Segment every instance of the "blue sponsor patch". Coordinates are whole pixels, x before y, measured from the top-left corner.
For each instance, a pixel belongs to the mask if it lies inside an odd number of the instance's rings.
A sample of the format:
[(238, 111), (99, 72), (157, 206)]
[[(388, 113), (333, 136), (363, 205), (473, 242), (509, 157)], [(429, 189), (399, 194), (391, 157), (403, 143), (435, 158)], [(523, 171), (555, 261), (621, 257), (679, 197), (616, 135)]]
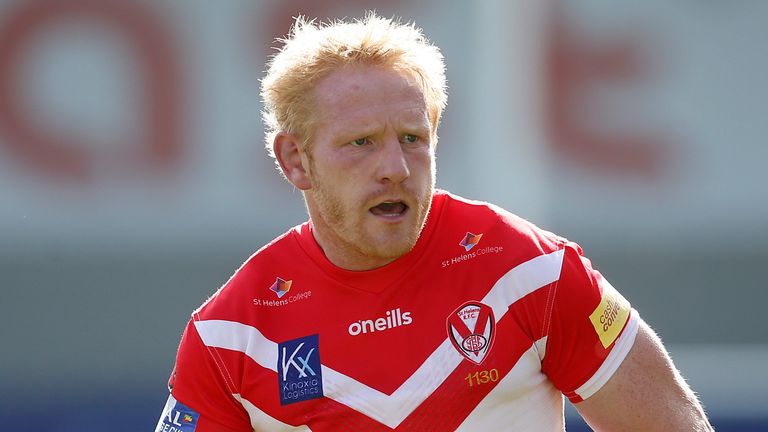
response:
[(316, 334), (284, 342), (278, 344), (278, 359), (277, 370), (279, 383), (280, 401), (282, 405), (323, 397), (321, 366), (319, 351), (319, 336)]
[(194, 432), (197, 426), (199, 417), (199, 413), (175, 400), (174, 396), (170, 395), (156, 428), (154, 432)]

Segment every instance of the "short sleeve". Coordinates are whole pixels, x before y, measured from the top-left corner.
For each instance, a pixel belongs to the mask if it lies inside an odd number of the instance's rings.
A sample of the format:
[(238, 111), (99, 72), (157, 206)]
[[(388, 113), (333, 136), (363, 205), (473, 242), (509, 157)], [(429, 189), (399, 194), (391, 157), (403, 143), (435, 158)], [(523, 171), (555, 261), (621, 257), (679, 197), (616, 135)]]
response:
[(196, 420), (194, 425), (187, 425), (186, 429), (172, 425), (170, 431), (174, 427), (183, 432), (251, 432), (252, 428), (246, 410), (234, 399), (237, 392), (233, 384), (225, 379), (226, 373), (215, 360), (208, 348), (203, 343), (192, 321), (190, 321), (184, 331), (178, 351), (174, 369), (169, 382), (171, 393), (157, 430), (166, 431), (162, 427), (163, 421), (184, 425), (183, 418)]
[(581, 248), (573, 243), (566, 243), (561, 276), (554, 286), (549, 318), (546, 322), (546, 346), (542, 369), (556, 387), (574, 403), (584, 400), (599, 390), (610, 378), (620, 365), (633, 345), (638, 326), (638, 316), (629, 303), (599, 272), (592, 268), (591, 262), (583, 256)]

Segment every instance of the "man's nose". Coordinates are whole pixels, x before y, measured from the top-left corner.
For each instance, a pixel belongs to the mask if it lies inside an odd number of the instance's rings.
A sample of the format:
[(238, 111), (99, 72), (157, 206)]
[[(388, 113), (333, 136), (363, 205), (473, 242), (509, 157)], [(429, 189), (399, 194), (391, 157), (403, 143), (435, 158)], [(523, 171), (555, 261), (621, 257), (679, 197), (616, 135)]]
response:
[(384, 183), (392, 182), (393, 183), (400, 183), (409, 177), (410, 173), (407, 160), (400, 141), (395, 135), (391, 137), (387, 137), (380, 148), (380, 153), (377, 176), (379, 180)]

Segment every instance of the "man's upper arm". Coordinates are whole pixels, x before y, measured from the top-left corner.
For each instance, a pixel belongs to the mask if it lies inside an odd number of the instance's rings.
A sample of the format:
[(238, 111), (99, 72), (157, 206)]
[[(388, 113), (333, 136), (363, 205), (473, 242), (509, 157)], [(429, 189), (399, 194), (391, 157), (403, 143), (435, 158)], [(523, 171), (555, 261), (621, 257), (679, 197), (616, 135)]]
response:
[(178, 350), (175, 367), (169, 385), (172, 391), (155, 432), (167, 432), (171, 431), (188, 432), (251, 432), (252, 428), (244, 408), (237, 403), (234, 397), (237, 390), (233, 388), (233, 383), (227, 383), (220, 371), (221, 365), (217, 364), (200, 338), (193, 321), (189, 321)]
[(701, 406), (696, 397), (675, 368), (660, 340), (649, 326), (641, 321), (635, 342), (620, 367), (602, 388), (589, 398), (575, 405), (580, 413), (591, 427), (598, 431), (711, 431), (712, 429)]

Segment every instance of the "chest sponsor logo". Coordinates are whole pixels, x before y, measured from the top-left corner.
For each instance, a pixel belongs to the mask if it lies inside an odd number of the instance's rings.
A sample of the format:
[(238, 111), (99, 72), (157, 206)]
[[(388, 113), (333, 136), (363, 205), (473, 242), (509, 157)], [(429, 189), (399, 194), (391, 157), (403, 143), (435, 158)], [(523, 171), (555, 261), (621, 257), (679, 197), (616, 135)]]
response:
[(460, 246), (464, 247), (466, 252), (468, 252), (478, 244), (483, 234), (474, 234), (468, 231), (464, 238), (459, 244)]
[(175, 400), (174, 396), (170, 395), (167, 402), (162, 415), (156, 427), (155, 432), (195, 432), (199, 417), (199, 413)]
[(478, 365), (484, 361), (492, 347), (495, 335), (495, 319), (492, 308), (480, 302), (470, 301), (462, 305), (450, 314), (446, 321), (448, 336), (454, 347), (468, 360)]
[(270, 307), (283, 306), (310, 298), (312, 294), (312, 291), (307, 291), (290, 294), (289, 293), (293, 284), (293, 280), (285, 280), (279, 277), (277, 277), (274, 283), (269, 288), (277, 297), (258, 298), (253, 298), (253, 305)]
[(617, 338), (627, 321), (629, 316), (630, 306), (629, 302), (615, 290), (610, 283), (603, 279), (600, 284), (602, 290), (601, 301), (596, 308), (591, 314), (589, 318), (604, 348), (610, 346)]
[(278, 277), (275, 282), (270, 288), (270, 290), (274, 291), (278, 298), (281, 298), (290, 290), (292, 282), (291, 280), (286, 281)]
[(469, 261), (483, 255), (502, 253), (504, 249), (503, 246), (491, 246), (477, 247), (484, 233), (476, 234), (471, 232), (467, 232), (458, 245), (462, 247), (464, 252), (460, 254), (441, 261), (441, 267), (446, 268), (451, 266)]
[(322, 373), (319, 350), (319, 335), (316, 334), (284, 342), (278, 344), (278, 361), (277, 368), (279, 384), (280, 400), (281, 404), (285, 405), (317, 398), (323, 397)]
[(361, 334), (372, 333), (378, 331), (383, 331), (401, 326), (410, 325), (413, 321), (411, 316), (411, 312), (401, 312), (401, 308), (397, 308), (386, 312), (385, 316), (379, 317), (374, 319), (360, 320), (351, 323), (348, 327), (348, 333), (352, 336), (356, 336)]

